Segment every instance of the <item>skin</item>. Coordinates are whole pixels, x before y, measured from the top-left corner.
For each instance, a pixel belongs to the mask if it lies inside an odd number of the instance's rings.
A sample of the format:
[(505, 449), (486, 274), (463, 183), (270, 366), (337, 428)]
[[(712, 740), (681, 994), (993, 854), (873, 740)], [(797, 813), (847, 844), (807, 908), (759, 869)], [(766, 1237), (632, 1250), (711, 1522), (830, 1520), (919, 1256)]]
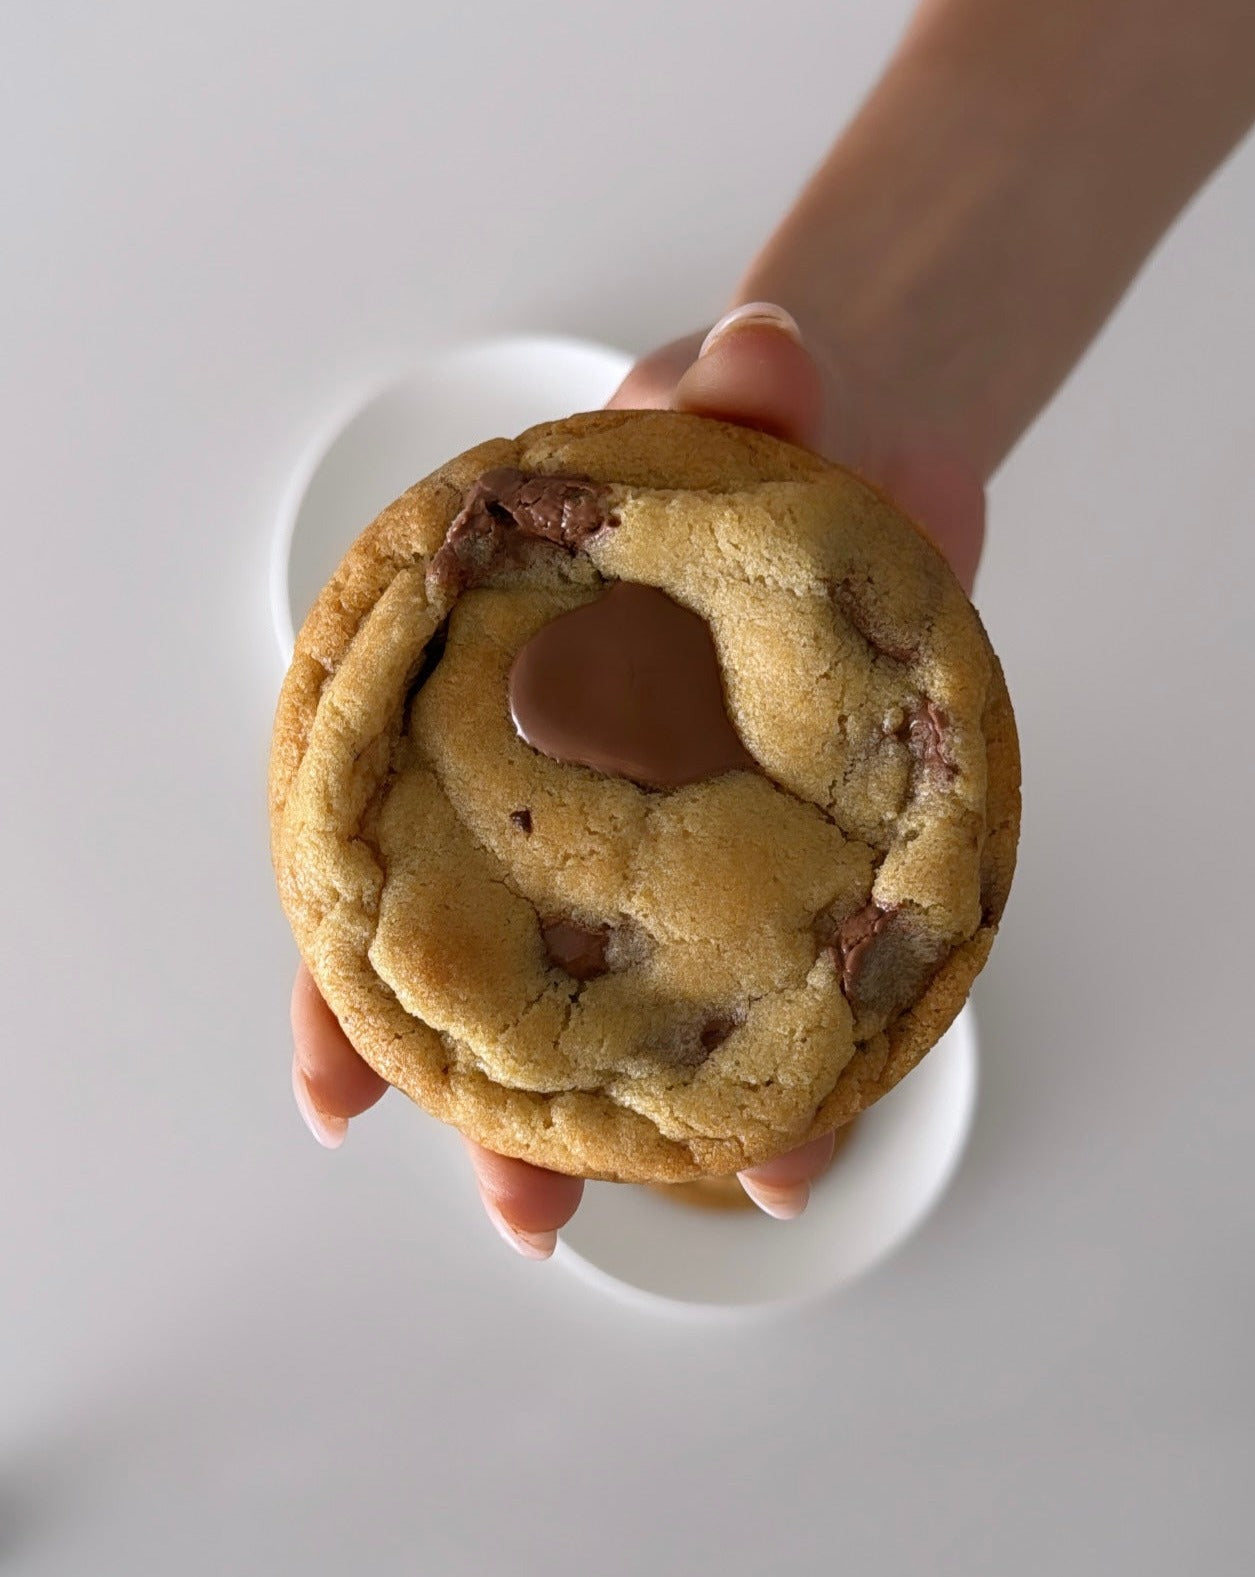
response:
[[(757, 427), (815, 450), (867, 477), (928, 531), (970, 593), (984, 537), (986, 482), (1063, 381), (1180, 209), (1243, 135), (1255, 114), (1255, 5), (1246, 0), (950, 0), (925, 0), (877, 86), (756, 258), (716, 328), (666, 345), (638, 362), (610, 403), (615, 408), (671, 407)], [(292, 995), (294, 1096), (314, 1136), (331, 1148), (388, 1086), (356, 1056), (303, 966)], [(487, 1213), (506, 1241), (526, 1257), (546, 1258), (580, 1202), (583, 1182), (491, 1153), (467, 1140), (468, 1157)], [(797, 1216), (833, 1149), (831, 1135), (740, 1176), (746, 1191), (769, 1215)]]

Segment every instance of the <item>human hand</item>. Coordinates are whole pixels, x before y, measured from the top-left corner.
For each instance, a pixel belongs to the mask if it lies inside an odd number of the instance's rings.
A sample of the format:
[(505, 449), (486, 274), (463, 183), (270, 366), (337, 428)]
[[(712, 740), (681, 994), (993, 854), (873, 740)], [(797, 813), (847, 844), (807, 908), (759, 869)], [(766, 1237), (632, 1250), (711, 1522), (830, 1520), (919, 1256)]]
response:
[[(950, 561), (966, 590), (970, 591), (983, 538), (984, 490), (977, 471), (932, 433), (896, 413), (906, 407), (832, 348), (816, 344), (808, 350), (792, 317), (768, 303), (751, 303), (722, 318), (708, 336), (696, 335), (669, 344), (638, 362), (609, 403), (612, 408), (675, 408), (755, 427), (813, 449), (861, 473), (925, 528)], [(297, 974), (292, 997), (293, 1087), (297, 1105), (315, 1137), (329, 1148), (341, 1144), (350, 1119), (374, 1105), (388, 1084), (356, 1054), (303, 963)], [(547, 1258), (554, 1249), (557, 1231), (576, 1213), (584, 1181), (495, 1154), (467, 1138), (466, 1147), (485, 1210), (504, 1238), (526, 1258)], [(739, 1175), (746, 1192), (767, 1214), (788, 1219), (805, 1209), (812, 1181), (828, 1164), (835, 1141), (832, 1133)]]

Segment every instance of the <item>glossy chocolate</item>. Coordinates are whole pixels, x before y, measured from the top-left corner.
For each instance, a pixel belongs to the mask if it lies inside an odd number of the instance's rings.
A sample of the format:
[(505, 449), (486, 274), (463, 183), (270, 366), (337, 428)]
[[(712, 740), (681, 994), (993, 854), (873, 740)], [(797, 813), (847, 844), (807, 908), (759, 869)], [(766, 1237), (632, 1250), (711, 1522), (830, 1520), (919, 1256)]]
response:
[(589, 538), (617, 523), (605, 506), (605, 487), (580, 478), (543, 475), (530, 476), (512, 467), (486, 470), (466, 492), (461, 509), (432, 560), (429, 573), (437, 584), (457, 592), (476, 585), (501, 566), (520, 563), (527, 542), (545, 541), (574, 552), (584, 547)]
[(549, 621), (517, 654), (509, 678), (509, 707), (519, 735), (536, 750), (560, 762), (578, 764), (652, 788), (675, 788), (734, 770), (759, 770), (728, 719), (715, 645), (705, 621), (654, 587), (618, 580), (598, 599)]

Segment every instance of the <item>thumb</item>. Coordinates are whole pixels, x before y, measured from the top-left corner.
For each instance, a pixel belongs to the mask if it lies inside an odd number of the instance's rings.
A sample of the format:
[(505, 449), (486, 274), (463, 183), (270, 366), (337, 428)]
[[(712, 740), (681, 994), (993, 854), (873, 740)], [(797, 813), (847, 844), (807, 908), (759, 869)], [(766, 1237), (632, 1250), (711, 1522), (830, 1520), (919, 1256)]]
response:
[(755, 302), (740, 306), (720, 319), (702, 342), (696, 358), (679, 379), (671, 400), (672, 408), (752, 427), (805, 447), (818, 447), (824, 413), (823, 385), (818, 367), (804, 346), (798, 324), (783, 308), (771, 303)]

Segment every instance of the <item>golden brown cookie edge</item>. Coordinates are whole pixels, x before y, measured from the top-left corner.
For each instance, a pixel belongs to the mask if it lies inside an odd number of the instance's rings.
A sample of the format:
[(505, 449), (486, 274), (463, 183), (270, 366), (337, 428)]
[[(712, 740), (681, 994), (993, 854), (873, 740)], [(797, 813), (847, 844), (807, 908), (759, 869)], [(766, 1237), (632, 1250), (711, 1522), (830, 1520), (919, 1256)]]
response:
[[(769, 435), (686, 413), (614, 411), (585, 413), (532, 427), (514, 440), (490, 439), (445, 464), (389, 505), (353, 542), (301, 627), (276, 708), (268, 777), (272, 856), (279, 892), (301, 954), (355, 1048), (379, 1073), (425, 1109), (489, 1148), (554, 1170), (597, 1179), (633, 1182), (677, 1182), (740, 1170), (772, 1158), (786, 1148), (700, 1139), (684, 1142), (663, 1138), (649, 1121), (601, 1096), (570, 1092), (551, 1097), (499, 1086), (480, 1073), (451, 1066), (434, 1031), (410, 1018), (376, 977), (368, 986), (318, 947), (319, 917), (306, 913), (283, 856), (283, 815), (324, 686), (346, 654), (358, 630), (398, 571), (428, 559), (438, 540), (423, 553), (407, 535), (404, 523), (417, 515), (447, 531), (471, 482), (484, 468), (514, 464), (540, 448), (557, 448), (588, 436), (637, 427), (688, 431), (680, 448), (702, 447), (704, 430), (759, 461), (772, 474), (805, 478), (843, 470), (927, 540), (927, 534), (879, 489), (840, 466)], [(989, 895), (982, 929), (949, 957), (920, 1000), (885, 1033), (855, 1053), (798, 1143), (845, 1123), (893, 1087), (940, 1038), (960, 1010), (992, 944), (1013, 874), (1019, 823), (1019, 758), (1010, 700), (996, 655), (985, 735), (990, 754), (984, 885)], [(687, 486), (668, 469), (670, 486)], [(592, 480), (623, 481), (619, 475), (595, 476)], [(640, 433), (646, 451), (653, 439)]]

